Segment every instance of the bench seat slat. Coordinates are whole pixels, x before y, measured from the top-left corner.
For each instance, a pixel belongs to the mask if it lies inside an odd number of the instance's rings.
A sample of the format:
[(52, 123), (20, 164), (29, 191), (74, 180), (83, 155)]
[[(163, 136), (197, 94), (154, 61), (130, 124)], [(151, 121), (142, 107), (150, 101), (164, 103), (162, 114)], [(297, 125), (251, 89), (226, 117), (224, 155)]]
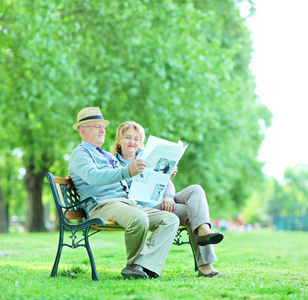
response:
[[(97, 225), (91, 226), (91, 229), (95, 230), (99, 230), (106, 231), (111, 230), (115, 231), (116, 230), (120, 231), (124, 231), (125, 229), (113, 221), (105, 220), (105, 226), (95, 226)], [(84, 217), (86, 220), (86, 215), (84, 212), (80, 211), (67, 211), (66, 215), (66, 219), (71, 220), (82, 220)], [(186, 228), (185, 226), (179, 226), (178, 230), (182, 230)]]

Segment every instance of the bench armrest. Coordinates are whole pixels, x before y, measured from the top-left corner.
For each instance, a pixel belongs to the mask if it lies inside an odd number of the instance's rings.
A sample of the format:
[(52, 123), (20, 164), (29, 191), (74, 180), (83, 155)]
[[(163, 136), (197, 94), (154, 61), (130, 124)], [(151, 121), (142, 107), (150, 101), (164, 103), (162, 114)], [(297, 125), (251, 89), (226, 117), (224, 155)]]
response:
[(89, 212), (92, 208), (96, 206), (98, 202), (93, 197), (89, 197), (73, 205), (67, 206), (66, 206), (61, 203), (58, 204), (65, 210), (64, 216), (65, 215), (67, 211), (72, 209), (73, 208), (80, 208), (85, 211), (86, 215), (87, 215), (87, 219), (90, 219), (90, 215)]
[(89, 197), (79, 202), (78, 205), (75, 206), (78, 207), (82, 208), (85, 212), (87, 216), (87, 219), (90, 219), (90, 216), (89, 211), (98, 204), (98, 202), (95, 198), (91, 197)]

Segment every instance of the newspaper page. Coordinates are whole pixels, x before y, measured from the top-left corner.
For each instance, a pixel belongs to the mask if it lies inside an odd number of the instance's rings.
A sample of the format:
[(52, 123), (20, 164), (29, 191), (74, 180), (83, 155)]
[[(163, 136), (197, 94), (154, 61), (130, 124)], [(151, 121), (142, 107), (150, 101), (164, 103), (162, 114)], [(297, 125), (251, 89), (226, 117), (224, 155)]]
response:
[(140, 201), (152, 203), (159, 203), (174, 169), (178, 163), (188, 146), (183, 147), (183, 144), (180, 140), (178, 144), (152, 136), (150, 136), (147, 143), (141, 158), (145, 161), (146, 167), (144, 171), (134, 177), (129, 193), (128, 198)]

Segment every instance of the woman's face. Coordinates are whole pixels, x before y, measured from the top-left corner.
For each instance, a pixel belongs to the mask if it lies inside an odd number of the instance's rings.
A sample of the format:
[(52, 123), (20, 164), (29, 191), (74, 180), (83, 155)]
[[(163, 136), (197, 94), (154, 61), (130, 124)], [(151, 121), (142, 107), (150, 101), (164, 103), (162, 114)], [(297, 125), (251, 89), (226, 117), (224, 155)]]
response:
[(121, 139), (119, 139), (119, 143), (121, 147), (122, 151), (122, 156), (132, 156), (140, 147), (142, 143), (141, 138), (137, 130), (131, 129), (129, 129), (125, 131)]

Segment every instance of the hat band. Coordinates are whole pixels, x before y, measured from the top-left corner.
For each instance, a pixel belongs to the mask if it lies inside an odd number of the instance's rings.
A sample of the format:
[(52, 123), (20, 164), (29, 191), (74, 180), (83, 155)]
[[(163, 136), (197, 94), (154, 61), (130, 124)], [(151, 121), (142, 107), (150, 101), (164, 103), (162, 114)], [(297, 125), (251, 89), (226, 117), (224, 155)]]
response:
[(104, 120), (105, 119), (101, 116), (93, 116), (85, 118), (79, 120), (78, 122), (86, 121), (87, 120), (100, 119)]

